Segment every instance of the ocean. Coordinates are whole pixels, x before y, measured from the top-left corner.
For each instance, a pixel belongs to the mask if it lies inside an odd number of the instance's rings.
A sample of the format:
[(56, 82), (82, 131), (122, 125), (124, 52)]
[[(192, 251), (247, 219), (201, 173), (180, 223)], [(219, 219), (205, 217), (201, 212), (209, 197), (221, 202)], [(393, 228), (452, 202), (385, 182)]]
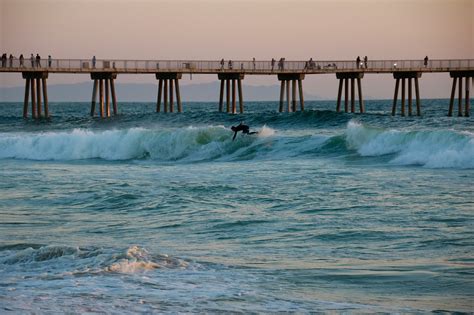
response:
[[(306, 112), (278, 113), (278, 102), (245, 102), (246, 114), (233, 115), (217, 112), (218, 103), (183, 103), (184, 113), (156, 113), (154, 103), (119, 103), (120, 115), (107, 119), (89, 117), (90, 103), (50, 103), (51, 120), (22, 119), (22, 103), (0, 103), (0, 313), (147, 313), (284, 312), (401, 313), (474, 311), (474, 118), (446, 117), (449, 100), (422, 99), (423, 117), (391, 117), (391, 100), (366, 100), (367, 114), (335, 113), (335, 101), (306, 101)], [(239, 135), (233, 142), (230, 127), (244, 121), (257, 135)]]

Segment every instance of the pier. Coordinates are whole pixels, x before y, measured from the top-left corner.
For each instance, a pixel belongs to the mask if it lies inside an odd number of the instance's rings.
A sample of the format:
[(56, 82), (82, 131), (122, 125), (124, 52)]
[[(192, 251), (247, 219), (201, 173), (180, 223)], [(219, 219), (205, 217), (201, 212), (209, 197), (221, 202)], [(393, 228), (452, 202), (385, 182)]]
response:
[[(362, 89), (362, 79), (368, 74), (392, 73), (395, 80), (393, 103), (391, 114), (396, 116), (399, 91), (401, 81), (400, 116), (421, 115), (421, 104), (419, 84), (422, 74), (437, 73), (448, 73), (453, 80), (447, 115), (453, 117), (456, 92), (458, 87), (457, 116), (470, 117), (470, 90), (474, 75), (474, 59), (450, 60), (371, 60), (366, 62), (348, 61), (293, 61), (279, 60), (259, 61), (237, 60), (214, 61), (192, 60), (117, 60), (111, 59), (99, 60), (93, 59), (57, 59), (40, 61), (27, 59), (22, 61), (14, 59), (1, 64), (0, 73), (21, 73), (25, 81), (25, 91), (23, 117), (27, 119), (31, 93), (31, 117), (35, 119), (49, 117), (47, 90), (47, 80), (50, 74), (62, 73), (75, 74), (89, 74), (93, 83), (90, 115), (94, 117), (96, 110), (97, 94), (99, 90), (99, 116), (104, 118), (111, 117), (110, 97), (112, 99), (112, 115), (118, 115), (118, 108), (115, 90), (115, 81), (120, 74), (154, 74), (158, 82), (156, 112), (161, 112), (162, 101), (164, 113), (175, 113), (174, 102), (176, 96), (177, 112), (183, 112), (180, 93), (179, 82), (183, 74), (215, 74), (220, 81), (219, 106), (218, 110), (223, 113), (224, 93), (226, 97), (226, 113), (237, 114), (236, 99), (236, 85), (238, 90), (239, 112), (244, 113), (244, 92), (242, 88), (242, 80), (249, 75), (266, 75), (275, 76), (280, 83), (280, 94), (278, 112), (293, 112), (298, 111), (296, 85), (298, 85), (299, 110), (304, 111), (303, 82), (307, 75), (334, 74), (339, 81), (339, 87), (337, 93), (336, 111), (341, 112), (342, 91), (344, 88), (344, 112), (356, 113), (355, 84), (357, 82), (358, 106), (360, 113), (365, 113)], [(413, 85), (415, 90), (416, 111), (412, 109), (413, 93)], [(408, 109), (404, 108), (407, 100)], [(286, 94), (286, 107), (284, 100)]]

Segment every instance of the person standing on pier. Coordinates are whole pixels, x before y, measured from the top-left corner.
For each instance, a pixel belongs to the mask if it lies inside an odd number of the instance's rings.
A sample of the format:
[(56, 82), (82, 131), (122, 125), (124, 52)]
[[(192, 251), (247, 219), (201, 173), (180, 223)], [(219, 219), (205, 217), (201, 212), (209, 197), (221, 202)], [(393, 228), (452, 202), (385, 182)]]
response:
[(273, 73), (274, 70), (275, 60), (276, 59), (272, 58), (271, 63), (271, 70)]
[(21, 67), (25, 66), (24, 65), (24, 57), (22, 53), (19, 58), (20, 66)]
[(253, 58), (253, 70), (257, 69), (256, 68), (256, 60), (254, 56)]
[(356, 64), (357, 70), (359, 68), (361, 59), (360, 60), (360, 56), (359, 55), (356, 59)]
[(228, 65), (229, 69), (232, 70), (233, 68), (233, 64), (231, 60), (229, 60)]
[(94, 55), (92, 59), (92, 65), (94, 69), (96, 66), (96, 56)]
[(225, 69), (224, 68), (225, 62), (223, 58), (222, 58), (220, 62), (221, 66), (221, 70)]
[(367, 70), (368, 66), (368, 58), (366, 55), (364, 58), (364, 66)]
[(52, 59), (51, 55), (48, 55), (48, 67), (51, 68), (52, 63)]
[(41, 58), (39, 54), (37, 54), (36, 57), (36, 64), (38, 68), (41, 68)]
[(425, 56), (424, 61), (424, 67), (426, 68), (428, 65), (428, 56)]
[(9, 66), (10, 68), (13, 67), (13, 62), (14, 56), (11, 54), (10, 53), (9, 60)]

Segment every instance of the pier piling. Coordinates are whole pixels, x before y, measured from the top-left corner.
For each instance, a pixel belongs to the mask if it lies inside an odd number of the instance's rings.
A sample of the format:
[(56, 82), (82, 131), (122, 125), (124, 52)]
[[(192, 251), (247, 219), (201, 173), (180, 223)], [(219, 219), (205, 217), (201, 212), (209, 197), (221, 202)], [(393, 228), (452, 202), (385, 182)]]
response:
[(237, 93), (239, 100), (239, 112), (242, 113), (244, 112), (244, 104), (243, 97), (242, 80), (245, 78), (243, 73), (230, 73), (218, 73), (218, 78), (221, 82), (220, 86), (219, 103), (219, 111), (222, 112), (223, 108), (222, 103), (224, 95), (224, 81), (225, 83), (226, 105), (226, 112), (236, 114), (237, 112), (236, 102), (237, 100)]
[[(349, 94), (350, 96), (350, 113), (356, 113), (355, 98), (355, 82), (357, 82), (358, 93), (359, 103), (359, 107), (360, 113), (365, 113), (365, 107), (363, 101), (362, 89), (361, 84), (361, 80), (365, 74), (362, 72), (337, 72), (336, 77), (339, 81), (338, 94), (337, 99), (336, 112), (340, 112), (342, 91), (344, 87), (344, 110), (347, 114), (349, 111)], [(350, 85), (348, 84), (350, 79)], [(350, 94), (348, 93), (350, 89)]]
[[(297, 112), (297, 83), (298, 85), (298, 89), (300, 108), (301, 111), (304, 111), (304, 102), (302, 81), (304, 80), (306, 74), (294, 73), (287, 73), (283, 74), (278, 74), (278, 80), (281, 81), (280, 90), (280, 101), (279, 112), (283, 112), (284, 104), (284, 96), (286, 92), (287, 112)], [(291, 93), (290, 90), (290, 81), (291, 83)]]
[(35, 72), (22, 72), (22, 76), (25, 80), (25, 88), (23, 110), (23, 117), (26, 118), (28, 117), (28, 105), (30, 98), (31, 101), (32, 118), (37, 119), (42, 117), (42, 97), (41, 93), (43, 93), (44, 117), (49, 119), (49, 114), (48, 101), (46, 80), (48, 77), (48, 72), (33, 71)]
[[(448, 117), (453, 115), (455, 92), (456, 94), (456, 84), (459, 80), (458, 95), (458, 116), (461, 117), (463, 116), (468, 117), (470, 116), (470, 93), (471, 79), (474, 78), (474, 71), (453, 71), (449, 73), (453, 80), (450, 101), (448, 111)], [(463, 92), (465, 92), (464, 109), (462, 108), (463, 102), (462, 103)], [(463, 77), (465, 84), (465, 91), (463, 91)]]
[(106, 118), (111, 117), (111, 112), (110, 99), (112, 99), (113, 111), (113, 115), (118, 115), (117, 106), (114, 81), (118, 75), (113, 72), (91, 72), (91, 78), (94, 82), (93, 87), (91, 105), (91, 109), (90, 113), (92, 117), (95, 116), (96, 103), (97, 99), (97, 90), (99, 90), (99, 116), (102, 118)]
[[(402, 71), (393, 72), (393, 76), (396, 81), (395, 88), (393, 103), (392, 108), (392, 116), (396, 115), (396, 107), (399, 87), (401, 79), (401, 116), (405, 116), (406, 114), (405, 102), (407, 101), (405, 91), (408, 95), (408, 116), (413, 116), (412, 100), (413, 95), (412, 85), (414, 80), (415, 90), (417, 111), (416, 115), (419, 116), (421, 115), (421, 105), (419, 93), (419, 87), (418, 80), (421, 76), (421, 72), (409, 71), (410, 72)], [(408, 84), (407, 89), (405, 89), (406, 85), (406, 80)]]

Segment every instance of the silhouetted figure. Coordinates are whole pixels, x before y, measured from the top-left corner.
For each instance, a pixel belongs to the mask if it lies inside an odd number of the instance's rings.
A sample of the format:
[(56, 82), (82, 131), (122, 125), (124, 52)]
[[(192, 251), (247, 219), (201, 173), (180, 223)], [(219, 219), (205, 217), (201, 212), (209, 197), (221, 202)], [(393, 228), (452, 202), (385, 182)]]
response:
[(20, 63), (20, 67), (23, 67), (24, 65), (24, 57), (22, 53), (19, 58)]
[(228, 63), (228, 67), (229, 69), (233, 69), (233, 64), (231, 60), (229, 60)]
[(94, 69), (96, 66), (96, 56), (94, 55), (92, 59), (92, 65)]
[(274, 70), (275, 60), (276, 59), (272, 58), (271, 63), (271, 70), (273, 73)]
[(356, 59), (356, 67), (359, 68), (361, 59), (360, 60), (360, 56), (359, 55)]
[(50, 68), (52, 64), (52, 59), (51, 55), (48, 55), (48, 67)]
[(364, 64), (365, 68), (368, 68), (368, 58), (366, 55), (364, 58)]
[(13, 67), (13, 63), (14, 57), (11, 53), (10, 55), (9, 58), (9, 66), (10, 68)]
[(224, 68), (225, 62), (223, 58), (222, 58), (220, 62), (221, 68), (222, 71)]
[(238, 132), (241, 131), (242, 131), (243, 134), (249, 134), (247, 135), (256, 134), (259, 132), (250, 132), (249, 130), (249, 126), (245, 125), (241, 122), (238, 126), (233, 126), (232, 125), (231, 130), (234, 131), (234, 135), (232, 139), (232, 141), (234, 141)]
[(428, 56), (425, 56), (424, 61), (424, 66), (427, 67), (428, 63)]
[(37, 54), (36, 57), (36, 64), (39, 69), (41, 66), (41, 58), (39, 54)]
[(256, 60), (254, 56), (253, 58), (253, 68), (255, 71), (256, 67)]
[(7, 54), (5, 53), (3, 53), (1, 58), (2, 60), (2, 67), (6, 67)]

